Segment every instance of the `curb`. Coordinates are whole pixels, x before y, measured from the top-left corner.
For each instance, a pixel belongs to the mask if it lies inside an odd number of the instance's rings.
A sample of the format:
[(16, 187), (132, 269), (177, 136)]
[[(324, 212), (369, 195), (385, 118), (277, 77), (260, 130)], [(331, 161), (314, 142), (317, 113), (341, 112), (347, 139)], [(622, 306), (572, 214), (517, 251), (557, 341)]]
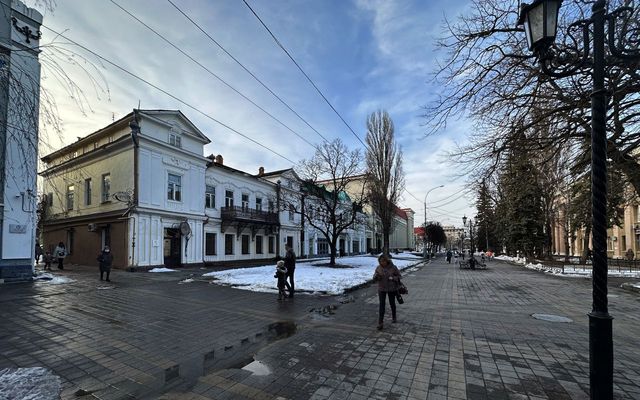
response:
[(620, 285), (621, 288), (625, 290), (630, 291), (637, 293), (640, 293), (640, 287), (634, 286), (634, 284), (632, 283), (624, 283)]

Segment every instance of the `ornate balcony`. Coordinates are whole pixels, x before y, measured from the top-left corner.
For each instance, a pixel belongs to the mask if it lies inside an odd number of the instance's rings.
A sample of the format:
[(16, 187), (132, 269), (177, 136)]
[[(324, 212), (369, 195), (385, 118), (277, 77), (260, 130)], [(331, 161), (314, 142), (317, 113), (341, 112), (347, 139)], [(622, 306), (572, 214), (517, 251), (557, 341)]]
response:
[(257, 230), (264, 229), (268, 233), (275, 233), (280, 225), (278, 215), (278, 213), (253, 209), (239, 206), (221, 207), (221, 218), (222, 222), (221, 227), (223, 233), (229, 227), (236, 227), (238, 234), (246, 228), (250, 228), (253, 236), (255, 236)]

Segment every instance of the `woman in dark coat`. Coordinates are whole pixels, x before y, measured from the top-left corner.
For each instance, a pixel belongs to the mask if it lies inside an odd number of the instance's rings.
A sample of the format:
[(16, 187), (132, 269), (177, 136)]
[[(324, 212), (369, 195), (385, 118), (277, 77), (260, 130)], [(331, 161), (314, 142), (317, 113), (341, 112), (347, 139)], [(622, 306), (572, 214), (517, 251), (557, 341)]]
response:
[(111, 254), (109, 246), (105, 246), (103, 250), (97, 258), (100, 268), (100, 280), (103, 280), (103, 274), (106, 273), (106, 281), (110, 283), (110, 275), (111, 267), (113, 259), (113, 255)]
[(392, 322), (395, 323), (397, 321), (395, 300), (397, 295), (397, 291), (401, 276), (398, 269), (384, 253), (378, 258), (379, 264), (376, 269), (372, 280), (378, 283), (379, 307), (378, 330), (383, 329), (383, 322), (386, 305), (386, 297), (388, 297), (392, 313)]

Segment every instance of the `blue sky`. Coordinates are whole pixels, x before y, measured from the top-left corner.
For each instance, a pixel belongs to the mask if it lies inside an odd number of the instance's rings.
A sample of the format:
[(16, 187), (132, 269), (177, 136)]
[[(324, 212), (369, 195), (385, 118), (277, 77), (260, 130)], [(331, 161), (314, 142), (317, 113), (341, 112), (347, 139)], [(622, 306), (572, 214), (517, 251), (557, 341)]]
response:
[[(473, 198), (461, 196), (466, 183), (463, 178), (455, 178), (455, 166), (447, 162), (446, 151), (464, 139), (472, 124), (464, 120), (451, 124), (449, 129), (434, 137), (424, 138), (422, 107), (445, 88), (428, 83), (438, 56), (434, 51), (434, 40), (441, 35), (443, 17), (453, 18), (467, 7), (468, 0), (408, 1), (370, 0), (261, 1), (247, 0), (250, 4), (360, 137), (365, 140), (367, 115), (378, 109), (386, 109), (394, 120), (397, 139), (404, 153), (407, 192), (403, 196), (400, 206), (413, 208), (417, 225), (424, 219), (423, 202), (426, 192), (435, 186), (446, 185), (428, 195), (428, 217), (447, 225), (461, 225), (461, 215), (474, 215)], [(311, 157), (314, 149), (267, 115), (232, 91), (109, 1), (58, 0), (54, 11), (44, 11), (44, 24), (175, 95), (293, 161)], [(55, 78), (48, 63), (43, 64), (43, 88), (54, 95), (63, 123), (63, 136), (49, 135), (48, 141), (53, 149), (66, 145), (126, 114), (140, 102), (142, 108), (181, 109), (211, 140), (204, 153), (223, 154), (226, 164), (250, 172), (257, 172), (259, 165), (271, 170), (291, 167), (290, 162), (248, 141), (147, 85), (77, 49), (73, 63), (62, 62), (64, 69), (86, 94), (84, 113)], [(176, 4), (328, 139), (339, 137), (351, 148), (363, 148), (360, 143), (316, 92), (277, 45), (242, 1), (174, 0)], [(254, 80), (165, 0), (114, 0), (309, 141), (318, 144), (322, 139)], [(93, 68), (78, 56), (86, 56), (98, 69), (90, 73), (99, 83), (95, 86), (80, 67)], [(54, 40), (53, 34), (44, 27), (42, 45)]]

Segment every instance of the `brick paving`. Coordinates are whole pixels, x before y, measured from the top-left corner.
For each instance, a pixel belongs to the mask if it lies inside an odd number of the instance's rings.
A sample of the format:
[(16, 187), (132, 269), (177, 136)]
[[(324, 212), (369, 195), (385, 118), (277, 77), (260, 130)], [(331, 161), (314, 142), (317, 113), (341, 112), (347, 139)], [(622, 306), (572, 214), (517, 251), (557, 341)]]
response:
[[(588, 318), (591, 301), (591, 280), (550, 276), (501, 262), (489, 262), (487, 270), (462, 270), (438, 260), (413, 272), (403, 279), (411, 291), (398, 311), (398, 324), (386, 320), (384, 331), (376, 331), (377, 296), (373, 285), (350, 293), (346, 304), (343, 297), (301, 295), (284, 303), (277, 303), (275, 294), (261, 294), (212, 285), (205, 281), (178, 285), (179, 280), (197, 271), (184, 271), (174, 274), (146, 274), (115, 271), (115, 289), (104, 289), (87, 270), (64, 272), (78, 282), (67, 285), (7, 285), (0, 287), (0, 316), (4, 324), (0, 336), (0, 368), (45, 366), (63, 379), (62, 398), (139, 399), (562, 399), (588, 399)], [(616, 399), (640, 399), (640, 312), (640, 295), (619, 289), (619, 282), (612, 280), (610, 287), (610, 312), (614, 317), (614, 387)], [(555, 314), (573, 319), (573, 323), (558, 323), (531, 319), (533, 313)], [(263, 376), (240, 368), (254, 360), (260, 361), (271, 372)], [(76, 390), (83, 389), (86, 396), (75, 397)]]

